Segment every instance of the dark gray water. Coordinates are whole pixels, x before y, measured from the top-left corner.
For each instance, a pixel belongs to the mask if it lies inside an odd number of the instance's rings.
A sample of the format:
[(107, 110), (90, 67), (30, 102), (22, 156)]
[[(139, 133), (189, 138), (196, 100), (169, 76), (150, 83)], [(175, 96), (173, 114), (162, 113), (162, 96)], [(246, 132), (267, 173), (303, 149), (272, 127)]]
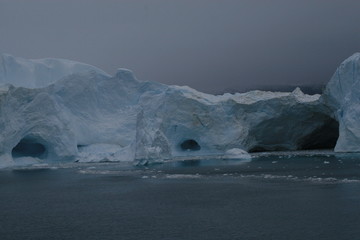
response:
[(257, 158), (248, 163), (215, 160), (205, 161), (188, 161), (143, 167), (127, 167), (117, 164), (81, 164), (55, 168), (50, 167), (4, 170), (0, 172), (0, 239), (173, 239), (318, 239), (347, 239), (351, 240), (360, 239), (360, 157), (286, 157), (270, 156)]

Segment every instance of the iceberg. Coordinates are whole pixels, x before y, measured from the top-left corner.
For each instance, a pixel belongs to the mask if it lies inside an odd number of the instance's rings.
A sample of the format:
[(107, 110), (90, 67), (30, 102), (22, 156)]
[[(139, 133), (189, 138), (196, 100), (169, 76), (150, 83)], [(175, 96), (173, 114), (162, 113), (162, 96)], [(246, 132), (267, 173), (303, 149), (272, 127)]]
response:
[(339, 123), (339, 137), (336, 144), (335, 149), (336, 152), (360, 152), (360, 104), (360, 53), (355, 53), (343, 62), (340, 65), (327, 85), (322, 98), (325, 104), (332, 109), (333, 116)]
[(202, 93), (186, 86), (170, 86), (156, 82), (138, 80), (130, 70), (120, 69), (112, 76), (95, 67), (89, 65), (61, 59), (26, 60), (3, 54), (0, 66), (0, 104), (0, 163), (5, 164), (16, 163), (19, 159), (34, 158), (44, 162), (71, 161), (123, 161), (146, 162), (199, 157), (223, 156), (229, 158), (249, 159), (247, 152), (332, 148), (336, 145), (335, 151), (357, 151), (358, 141), (346, 146), (346, 141), (350, 139), (346, 132), (351, 130), (357, 116), (352, 109), (356, 107), (356, 90), (350, 80), (343, 80), (342, 78), (353, 78), (354, 70), (348, 66), (338, 68), (336, 75), (341, 76), (341, 83), (337, 76), (329, 82), (324, 96), (304, 94), (298, 87), (292, 92), (251, 91), (246, 93), (215, 95)]

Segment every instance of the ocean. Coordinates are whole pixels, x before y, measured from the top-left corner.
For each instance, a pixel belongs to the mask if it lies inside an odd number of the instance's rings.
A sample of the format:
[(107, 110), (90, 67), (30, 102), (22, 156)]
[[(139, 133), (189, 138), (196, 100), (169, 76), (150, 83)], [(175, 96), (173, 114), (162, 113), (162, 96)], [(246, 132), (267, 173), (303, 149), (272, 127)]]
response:
[(84, 239), (89, 240), (122, 239), (208, 239), (264, 239), (289, 240), (304, 239), (349, 240), (360, 239), (360, 155), (263, 155), (254, 156), (253, 161), (206, 159), (208, 160), (191, 160), (144, 166), (136, 166), (119, 163), (81, 163), (41, 165), (0, 170), (0, 240), (21, 239)]

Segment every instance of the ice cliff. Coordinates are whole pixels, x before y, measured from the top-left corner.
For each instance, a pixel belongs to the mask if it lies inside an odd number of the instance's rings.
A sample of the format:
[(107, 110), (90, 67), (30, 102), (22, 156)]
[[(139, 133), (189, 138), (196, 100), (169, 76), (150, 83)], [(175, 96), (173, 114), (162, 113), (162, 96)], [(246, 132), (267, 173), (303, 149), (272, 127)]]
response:
[(360, 53), (356, 53), (347, 59), (340, 65), (327, 85), (322, 97), (326, 105), (330, 106), (332, 109), (333, 115), (339, 123), (339, 137), (335, 149), (338, 152), (360, 152)]
[(67, 60), (53, 59), (29, 60), (3, 55), (0, 66), (0, 81), (3, 85), (0, 89), (0, 163), (6, 165), (28, 158), (40, 159), (44, 161), (133, 161), (140, 162), (202, 157), (249, 158), (247, 152), (262, 151), (333, 148), (338, 138), (340, 122), (340, 136), (335, 151), (359, 151), (360, 131), (355, 127), (360, 111), (356, 104), (359, 99), (358, 81), (359, 55), (357, 54), (347, 60), (341, 65), (328, 85), (324, 96), (303, 94), (297, 87), (292, 93), (253, 91), (245, 93), (227, 94), (216, 96), (202, 93), (188, 87), (170, 86), (154, 82), (138, 81), (130, 70), (120, 69), (113, 77), (92, 66)]

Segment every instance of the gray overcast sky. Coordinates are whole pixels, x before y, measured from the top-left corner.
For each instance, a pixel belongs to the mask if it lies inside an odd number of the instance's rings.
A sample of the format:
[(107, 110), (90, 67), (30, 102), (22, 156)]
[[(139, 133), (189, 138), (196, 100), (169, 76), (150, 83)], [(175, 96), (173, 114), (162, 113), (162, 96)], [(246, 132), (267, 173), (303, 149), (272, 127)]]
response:
[(206, 92), (218, 92), (226, 88), (250, 89), (258, 85), (281, 84), (306, 84), (327, 82), (341, 61), (355, 52), (360, 51), (360, 1), (356, 0), (243, 0), (96, 0), (0, 0), (0, 52), (28, 58), (58, 57), (80, 61), (97, 66), (113, 75), (118, 67), (131, 68), (139, 79), (157, 81), (168, 84), (187, 85)]

